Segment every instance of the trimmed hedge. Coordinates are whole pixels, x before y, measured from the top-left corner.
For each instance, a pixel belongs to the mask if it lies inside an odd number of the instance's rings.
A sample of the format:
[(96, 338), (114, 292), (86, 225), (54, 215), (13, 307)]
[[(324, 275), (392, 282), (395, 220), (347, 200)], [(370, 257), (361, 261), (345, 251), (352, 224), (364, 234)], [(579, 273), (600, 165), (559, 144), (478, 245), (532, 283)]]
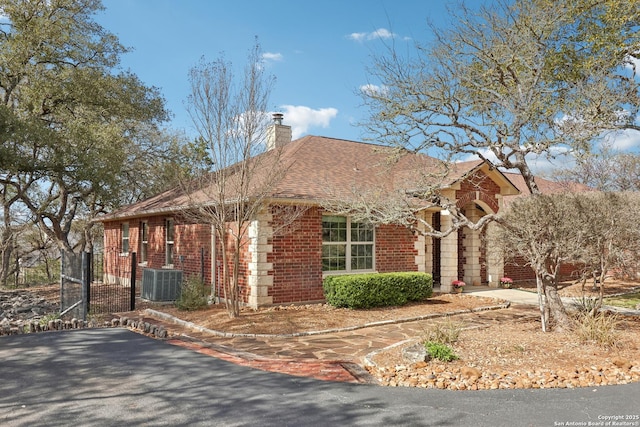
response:
[(416, 301), (431, 297), (433, 290), (432, 276), (426, 273), (410, 272), (402, 272), (398, 273), (382, 273), (360, 274), (327, 276), (323, 282), (323, 289), (327, 303), (335, 307), (360, 308), (367, 308), (385, 306), (396, 306), (403, 305), (410, 301)]

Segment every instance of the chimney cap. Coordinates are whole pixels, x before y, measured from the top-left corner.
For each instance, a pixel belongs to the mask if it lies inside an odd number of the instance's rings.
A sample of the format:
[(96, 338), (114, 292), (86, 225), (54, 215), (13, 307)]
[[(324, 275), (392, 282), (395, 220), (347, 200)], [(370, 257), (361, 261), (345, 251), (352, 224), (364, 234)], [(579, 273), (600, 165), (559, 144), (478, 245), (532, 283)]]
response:
[(280, 113), (277, 112), (272, 114), (273, 120), (275, 124), (281, 125), (283, 120), (284, 115), (281, 113)]

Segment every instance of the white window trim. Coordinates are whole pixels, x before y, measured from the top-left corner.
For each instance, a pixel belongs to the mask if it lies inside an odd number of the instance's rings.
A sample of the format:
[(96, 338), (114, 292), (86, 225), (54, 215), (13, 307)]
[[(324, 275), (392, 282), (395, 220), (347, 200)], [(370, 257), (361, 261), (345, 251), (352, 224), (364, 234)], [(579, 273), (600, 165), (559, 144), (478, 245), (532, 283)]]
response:
[[(127, 256), (129, 253), (131, 249), (130, 242), (131, 242), (130, 235), (130, 230), (131, 230), (129, 222), (123, 222), (120, 226), (120, 240), (121, 248), (120, 255), (123, 256)], [(125, 240), (124, 233), (124, 229), (126, 225), (127, 231), (127, 236)], [(125, 252), (124, 247), (124, 243), (126, 239), (127, 245), (127, 249)]]
[[(175, 263), (168, 263), (169, 245), (170, 243), (172, 246), (172, 257), (175, 257), (175, 222), (173, 218), (166, 218), (165, 221), (165, 263), (162, 268), (173, 268)], [(170, 220), (172, 224), (173, 234), (173, 238), (170, 242), (168, 239), (168, 234), (169, 228), (168, 226)], [(176, 260), (171, 260), (174, 261)]]
[[(346, 270), (323, 270), (322, 275), (323, 279), (328, 276), (337, 275), (362, 274), (375, 273), (377, 272), (376, 267), (376, 226), (373, 227), (373, 238), (372, 242), (351, 242), (351, 230), (352, 218), (348, 216), (336, 215), (344, 217), (347, 219), (347, 228), (346, 232), (347, 240), (346, 242), (326, 242), (322, 241), (322, 246), (331, 245), (344, 244), (346, 245), (345, 254), (345, 262)], [(366, 269), (351, 270), (351, 245), (372, 245), (372, 269)], [(333, 215), (326, 215), (329, 216), (335, 216)]]
[[(139, 239), (139, 256), (141, 257), (143, 253), (143, 245), (146, 245), (146, 249), (144, 252), (146, 260), (142, 261), (142, 259), (139, 263), (140, 266), (148, 266), (148, 252), (149, 244), (148, 246), (149, 238), (149, 228), (148, 221), (145, 220), (140, 222)], [(143, 240), (145, 225), (147, 230), (147, 237), (146, 235), (147, 241)]]

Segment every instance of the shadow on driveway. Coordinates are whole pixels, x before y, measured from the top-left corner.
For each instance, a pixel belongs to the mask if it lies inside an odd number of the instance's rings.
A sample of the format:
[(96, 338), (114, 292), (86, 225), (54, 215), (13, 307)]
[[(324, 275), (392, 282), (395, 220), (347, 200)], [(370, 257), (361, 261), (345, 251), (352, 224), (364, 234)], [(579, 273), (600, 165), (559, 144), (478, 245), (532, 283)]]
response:
[(640, 393), (640, 384), (569, 390), (505, 390), (465, 392), (401, 388), (388, 388), (369, 385), (325, 382), (246, 368), (146, 337), (122, 328), (80, 330), (0, 337), (0, 425), (8, 426), (88, 425), (93, 426), (152, 425), (189, 425), (226, 426), (247, 425), (276, 426), (319, 425), (506, 426), (520, 425), (553, 426), (555, 422), (597, 422), (608, 416), (621, 415), (631, 418), (640, 414), (636, 400)]

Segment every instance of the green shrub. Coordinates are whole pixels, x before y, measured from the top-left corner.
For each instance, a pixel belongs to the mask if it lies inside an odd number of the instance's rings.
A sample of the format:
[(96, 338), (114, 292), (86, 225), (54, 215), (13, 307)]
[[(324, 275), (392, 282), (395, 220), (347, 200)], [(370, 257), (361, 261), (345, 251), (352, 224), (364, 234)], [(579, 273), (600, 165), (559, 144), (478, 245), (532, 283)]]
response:
[(367, 308), (383, 306), (394, 306), (403, 305), (410, 301), (418, 301), (430, 297), (432, 293), (432, 279), (431, 275), (424, 273), (404, 272), (406, 273), (379, 273), (330, 276), (324, 279), (323, 284), (324, 293), (327, 303), (335, 307), (360, 308)]
[(425, 348), (429, 355), (433, 358), (441, 361), (448, 362), (459, 359), (458, 357), (454, 352), (452, 348), (445, 344), (431, 341), (427, 341), (425, 344)]
[(176, 307), (180, 310), (187, 311), (194, 311), (206, 307), (207, 305), (206, 286), (200, 278), (194, 277), (189, 277), (182, 283), (180, 295), (175, 303)]

